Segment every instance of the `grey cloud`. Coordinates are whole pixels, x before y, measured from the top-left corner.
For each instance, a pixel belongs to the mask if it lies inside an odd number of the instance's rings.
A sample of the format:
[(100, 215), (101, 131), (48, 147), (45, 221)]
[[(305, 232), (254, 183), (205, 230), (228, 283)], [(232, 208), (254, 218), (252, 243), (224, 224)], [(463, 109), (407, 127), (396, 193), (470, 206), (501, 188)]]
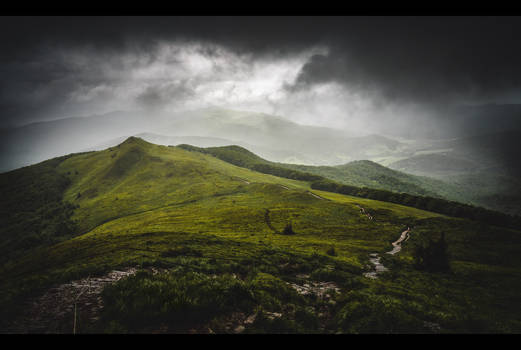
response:
[(196, 95), (193, 89), (187, 81), (182, 81), (182, 82), (148, 86), (143, 92), (136, 97), (136, 102), (140, 105), (147, 109), (160, 109), (169, 104), (183, 103), (183, 101)]
[[(521, 46), (517, 43), (521, 33), (521, 22), (518, 17), (326, 17), (181, 17), (133, 18), (121, 17), (51, 18), (4, 18), (0, 24), (0, 41), (3, 46), (0, 58), (3, 64), (0, 73), (0, 105), (3, 121), (18, 119), (37, 119), (56, 112), (72, 92), (92, 90), (99, 86), (117, 87), (124, 83), (128, 68), (136, 65), (151, 65), (158, 60), (156, 47), (162, 42), (204, 42), (216, 45), (203, 45), (200, 49), (207, 58), (218, 59), (220, 54), (218, 47), (224, 47), (244, 58), (245, 66), (260, 58), (280, 58), (316, 45), (326, 45), (330, 50), (328, 55), (315, 55), (302, 69), (295, 84), (286, 85), (286, 91), (293, 93), (311, 88), (318, 84), (334, 82), (362, 92), (374, 99), (374, 103), (419, 104), (431, 109), (440, 109), (447, 105), (470, 102), (478, 103), (517, 95), (521, 84)], [(141, 93), (136, 102), (146, 105), (153, 101), (160, 103), (168, 101), (170, 95), (180, 98), (190, 97), (190, 88), (167, 88), (162, 92), (157, 85)], [(80, 60), (74, 65), (65, 65), (55, 52), (74, 52), (92, 59), (89, 63)], [(215, 73), (226, 74), (226, 69), (216, 63)], [(174, 56), (169, 64), (177, 64)]]

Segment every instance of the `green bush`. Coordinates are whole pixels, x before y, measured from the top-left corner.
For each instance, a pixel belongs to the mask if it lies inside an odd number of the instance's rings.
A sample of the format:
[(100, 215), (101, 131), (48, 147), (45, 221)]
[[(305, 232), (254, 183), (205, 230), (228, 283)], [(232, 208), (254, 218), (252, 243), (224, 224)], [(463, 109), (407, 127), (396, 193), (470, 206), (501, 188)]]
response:
[(302, 301), (302, 297), (290, 286), (285, 282), (278, 278), (270, 274), (260, 272), (250, 281), (249, 285), (254, 296), (255, 302), (259, 305), (268, 310), (279, 311), (282, 309), (283, 305), (290, 303), (297, 303)]
[(141, 272), (131, 277), (106, 288), (103, 293), (104, 304), (103, 319), (107, 325), (113, 321), (130, 331), (146, 326), (157, 325), (165, 323), (178, 330), (185, 330), (194, 325), (209, 321), (215, 317), (225, 315), (233, 311), (251, 312), (253, 305), (253, 296), (246, 284), (230, 275), (214, 276), (191, 272), (187, 273), (173, 272), (175, 273), (153, 275), (146, 272)]
[(521, 226), (521, 217), (506, 214), (470, 205), (442, 199), (425, 196), (419, 196), (406, 193), (395, 193), (390, 191), (339, 184), (330, 180), (324, 179), (311, 182), (311, 188), (314, 189), (371, 199), (389, 202), (408, 206), (420, 209), (457, 217), (465, 218), (503, 227), (517, 228)]
[(162, 258), (163, 257), (172, 257), (185, 256), (202, 257), (203, 255), (201, 251), (189, 247), (183, 246), (184, 247), (172, 248), (171, 248), (161, 253)]
[(293, 235), (296, 233), (293, 230), (292, 225), (293, 224), (289, 223), (287, 224), (286, 225), (284, 229), (283, 228), (282, 234), (287, 235)]
[(337, 256), (337, 254), (335, 250), (335, 248), (336, 247), (332, 246), (326, 251), (326, 255), (327, 254), (331, 256)]
[(336, 321), (341, 332), (356, 333), (400, 333), (421, 332), (425, 331), (422, 322), (412, 315), (404, 311), (407, 309), (402, 300), (386, 295), (380, 295), (364, 292), (353, 291), (348, 293), (347, 297), (342, 307), (336, 316)]

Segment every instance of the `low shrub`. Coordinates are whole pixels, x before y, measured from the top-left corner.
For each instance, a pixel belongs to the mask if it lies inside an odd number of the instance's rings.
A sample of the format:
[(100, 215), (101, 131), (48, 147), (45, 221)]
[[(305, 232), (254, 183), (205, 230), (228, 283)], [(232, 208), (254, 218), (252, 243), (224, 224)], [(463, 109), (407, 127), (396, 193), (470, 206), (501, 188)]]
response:
[(106, 288), (103, 293), (105, 307), (102, 316), (106, 325), (115, 320), (119, 326), (131, 331), (147, 326), (157, 325), (165, 323), (177, 330), (185, 330), (194, 325), (206, 322), (217, 316), (221, 316), (231, 312), (241, 310), (245, 312), (251, 311), (254, 304), (252, 294), (245, 283), (235, 278), (231, 275), (213, 276), (193, 272), (185, 273), (178, 272), (154, 275), (147, 272), (141, 272)]

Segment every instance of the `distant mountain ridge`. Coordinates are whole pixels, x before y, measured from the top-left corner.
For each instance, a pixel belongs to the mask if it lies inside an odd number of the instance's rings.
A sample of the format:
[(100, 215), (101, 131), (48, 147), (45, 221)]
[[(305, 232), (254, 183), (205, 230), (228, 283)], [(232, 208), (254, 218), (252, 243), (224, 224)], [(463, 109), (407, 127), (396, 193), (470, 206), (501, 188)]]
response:
[[(340, 166), (312, 166), (274, 162), (262, 158), (248, 150), (236, 145), (219, 147), (200, 148), (189, 145), (179, 145), (179, 147), (189, 150), (193, 150), (210, 154), (235, 165), (242, 166), (254, 170), (290, 178), (308, 181), (315, 181), (321, 177), (346, 185), (357, 187), (363, 187), (407, 194), (440, 198), (452, 201), (474, 205), (518, 215), (521, 213), (519, 207), (514, 204), (521, 199), (516, 191), (511, 191), (506, 202), (500, 201), (493, 190), (483, 187), (489, 181), (491, 189), (498, 186), (489, 179), (485, 183), (474, 184), (464, 181), (443, 181), (427, 177), (408, 174), (388, 168), (371, 161), (354, 161)], [(521, 188), (513, 183), (508, 185), (515, 189)], [(499, 197), (503, 193), (508, 193), (503, 190), (498, 192)]]
[(88, 117), (71, 118), (35, 123), (20, 127), (1, 130), (0, 138), (0, 171), (6, 171), (54, 157), (81, 151), (120, 140), (133, 135), (153, 134), (168, 137), (203, 137), (198, 145), (204, 147), (208, 145), (209, 138), (229, 140), (231, 144), (241, 144), (266, 157), (278, 161), (306, 164), (339, 164), (356, 159), (366, 159), (371, 153), (388, 154), (395, 152), (400, 143), (382, 136), (355, 137), (348, 132), (322, 127), (301, 125), (282, 118), (261, 113), (228, 110), (219, 108), (206, 109), (166, 114), (150, 115), (144, 112), (122, 111)]
[[(217, 147), (237, 145), (247, 149), (264, 159), (284, 164), (286, 168), (301, 169), (306, 166), (320, 166), (303, 171), (323, 175), (345, 184), (434, 196), (475, 204), (512, 213), (519, 213), (521, 205), (520, 163), (517, 154), (521, 146), (521, 132), (513, 130), (441, 140), (419, 140), (395, 139), (380, 135), (355, 136), (343, 131), (313, 126), (300, 125), (282, 118), (262, 113), (228, 110), (220, 108), (208, 108), (171, 114), (150, 115), (140, 112), (122, 111), (89, 117), (73, 118), (31, 124), (22, 127), (0, 131), (0, 171), (5, 171), (71, 153), (105, 149), (116, 145), (130, 136), (137, 136), (156, 144), (169, 145), (188, 144), (200, 147)], [(349, 166), (344, 165), (357, 160), (368, 160), (374, 163), (354, 163)], [(396, 173), (377, 167), (375, 163), (400, 172)]]

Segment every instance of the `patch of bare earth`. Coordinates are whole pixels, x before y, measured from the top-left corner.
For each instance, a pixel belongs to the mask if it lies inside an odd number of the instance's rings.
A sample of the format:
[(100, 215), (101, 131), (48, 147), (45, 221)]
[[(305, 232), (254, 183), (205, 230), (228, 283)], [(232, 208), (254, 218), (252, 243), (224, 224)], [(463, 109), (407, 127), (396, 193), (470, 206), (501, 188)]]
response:
[[(114, 270), (102, 276), (85, 278), (56, 286), (49, 289), (42, 295), (27, 302), (21, 316), (15, 320), (9, 329), (3, 331), (3, 333), (79, 333), (90, 328), (99, 318), (103, 305), (101, 294), (104, 288), (108, 285), (135, 274), (139, 269), (131, 267), (121, 270)], [(155, 268), (150, 271), (156, 274)]]
[[(321, 319), (322, 329), (332, 316), (328, 306), (334, 305), (333, 294), (340, 293), (340, 288), (333, 282), (323, 282), (309, 281), (309, 275), (300, 274), (295, 277), (305, 281), (301, 284), (293, 283), (287, 283), (292, 287), (300, 294), (307, 296), (314, 295), (318, 298), (327, 302), (315, 309), (317, 316)], [(182, 331), (178, 333), (201, 334), (239, 334), (244, 332), (248, 326), (252, 325), (258, 316), (257, 312), (248, 315), (242, 312), (234, 312), (227, 316), (219, 319), (219, 324), (206, 324), (199, 327), (194, 327), (186, 331)], [(263, 311), (264, 316), (271, 320), (292, 314), (291, 308), (284, 308), (279, 312)], [(158, 329), (156, 333), (176, 333), (165, 325), (163, 329)]]
[[(340, 293), (340, 289), (336, 283), (332, 282), (326, 282), (306, 281), (302, 285), (294, 283), (290, 283), (290, 286), (294, 288), (299, 294), (304, 295), (315, 295), (319, 298), (326, 299), (332, 298), (331, 291), (337, 292), (335, 293)], [(308, 275), (300, 275), (297, 277), (303, 278)]]

